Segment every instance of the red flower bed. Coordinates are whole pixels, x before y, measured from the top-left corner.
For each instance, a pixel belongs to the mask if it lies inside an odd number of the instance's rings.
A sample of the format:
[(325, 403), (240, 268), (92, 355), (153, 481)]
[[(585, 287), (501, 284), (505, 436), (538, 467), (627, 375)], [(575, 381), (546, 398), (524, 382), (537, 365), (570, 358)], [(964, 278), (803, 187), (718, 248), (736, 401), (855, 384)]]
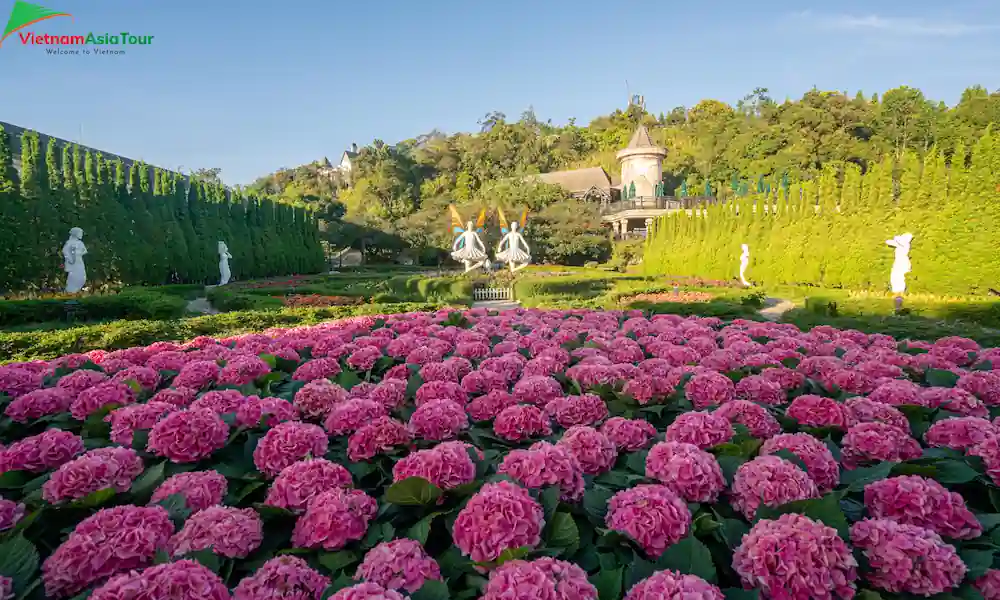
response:
[(328, 296), (314, 294), (310, 295), (292, 295), (280, 297), (284, 305), (288, 307), (308, 307), (346, 306), (360, 304), (365, 302), (364, 297)]

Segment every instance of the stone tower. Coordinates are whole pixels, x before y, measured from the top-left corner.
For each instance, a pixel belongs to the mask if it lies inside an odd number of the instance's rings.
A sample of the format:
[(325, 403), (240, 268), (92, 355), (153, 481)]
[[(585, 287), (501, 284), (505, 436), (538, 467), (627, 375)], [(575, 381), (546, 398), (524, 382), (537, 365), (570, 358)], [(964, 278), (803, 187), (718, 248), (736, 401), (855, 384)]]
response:
[(662, 179), (662, 163), (667, 153), (665, 149), (657, 146), (652, 142), (647, 128), (643, 125), (639, 125), (626, 148), (617, 152), (617, 157), (621, 164), (622, 199), (632, 197), (631, 190), (634, 184), (634, 197), (652, 199), (656, 194), (656, 190)]

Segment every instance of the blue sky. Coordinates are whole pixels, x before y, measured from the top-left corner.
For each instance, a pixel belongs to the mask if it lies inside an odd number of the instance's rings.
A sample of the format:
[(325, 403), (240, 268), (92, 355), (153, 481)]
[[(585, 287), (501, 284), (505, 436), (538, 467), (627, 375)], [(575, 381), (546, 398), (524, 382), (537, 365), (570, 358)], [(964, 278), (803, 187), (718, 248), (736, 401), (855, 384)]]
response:
[[(46, 7), (72, 13), (75, 19), (53, 19), (28, 28), (38, 34), (126, 32), (156, 36), (152, 46), (129, 49), (125, 56), (48, 56), (42, 47), (22, 46), (14, 34), (0, 48), (0, 119), (75, 141), (99, 148), (169, 168), (221, 167), (227, 184), (246, 183), (268, 172), (328, 156), (333, 162), (352, 141), (364, 145), (376, 137), (391, 143), (437, 128), (447, 132), (474, 130), (483, 114), (497, 109), (513, 117), (532, 105), (539, 117), (563, 124), (570, 116), (582, 123), (627, 103), (626, 80), (655, 113), (710, 97), (734, 102), (758, 85), (769, 88), (774, 98), (797, 97), (811, 87), (871, 93), (904, 84), (920, 87), (932, 98), (954, 103), (968, 84), (1000, 87), (1000, 4), (994, 0), (809, 2), (786, 0), (666, 2), (662, 0), (595, 1), (589, 0), (426, 1), (248, 0), (40, 0)], [(0, 20), (6, 19), (14, 0), (0, 0)]]

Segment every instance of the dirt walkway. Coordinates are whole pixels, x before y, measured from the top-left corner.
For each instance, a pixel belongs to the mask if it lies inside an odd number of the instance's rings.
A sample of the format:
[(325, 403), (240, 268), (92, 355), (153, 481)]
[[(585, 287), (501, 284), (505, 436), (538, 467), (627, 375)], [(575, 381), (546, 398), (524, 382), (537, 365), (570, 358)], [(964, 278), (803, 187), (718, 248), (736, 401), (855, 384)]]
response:
[(187, 307), (187, 312), (205, 315), (210, 315), (217, 314), (220, 312), (212, 306), (208, 299), (204, 297), (200, 297), (188, 302)]
[(784, 313), (797, 307), (792, 301), (778, 298), (768, 298), (765, 300), (766, 306), (758, 312), (766, 319), (770, 321), (778, 321)]

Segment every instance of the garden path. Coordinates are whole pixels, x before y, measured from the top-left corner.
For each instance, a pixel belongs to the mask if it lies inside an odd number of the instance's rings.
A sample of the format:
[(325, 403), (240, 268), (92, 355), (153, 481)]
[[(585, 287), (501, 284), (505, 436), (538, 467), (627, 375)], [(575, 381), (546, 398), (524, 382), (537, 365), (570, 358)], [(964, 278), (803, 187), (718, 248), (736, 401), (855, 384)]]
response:
[(795, 308), (795, 304), (791, 301), (778, 298), (769, 298), (765, 300), (767, 306), (758, 312), (765, 318), (770, 321), (778, 321), (784, 313)]
[(472, 308), (484, 308), (488, 310), (503, 311), (520, 308), (520, 302), (512, 301), (479, 301), (473, 303)]
[(219, 314), (218, 310), (214, 308), (206, 297), (200, 297), (188, 302), (187, 307), (188, 312), (206, 315)]

